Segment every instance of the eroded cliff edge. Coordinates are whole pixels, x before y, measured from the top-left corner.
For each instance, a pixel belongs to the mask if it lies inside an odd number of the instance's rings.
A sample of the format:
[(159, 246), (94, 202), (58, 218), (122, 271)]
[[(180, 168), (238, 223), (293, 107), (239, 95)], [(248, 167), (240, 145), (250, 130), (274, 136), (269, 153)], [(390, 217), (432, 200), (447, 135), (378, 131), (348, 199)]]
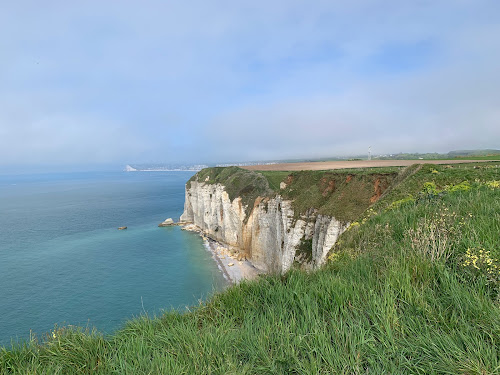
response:
[(374, 203), (391, 184), (398, 173), (359, 173), (322, 171), (318, 172), (253, 172), (234, 167), (226, 168), (206, 168), (195, 175), (186, 183), (185, 206), (181, 221), (194, 223), (205, 235), (235, 249), (242, 257), (246, 257), (256, 267), (265, 272), (286, 272), (295, 262), (307, 268), (317, 268), (323, 264), (328, 253), (340, 235), (370, 204)]

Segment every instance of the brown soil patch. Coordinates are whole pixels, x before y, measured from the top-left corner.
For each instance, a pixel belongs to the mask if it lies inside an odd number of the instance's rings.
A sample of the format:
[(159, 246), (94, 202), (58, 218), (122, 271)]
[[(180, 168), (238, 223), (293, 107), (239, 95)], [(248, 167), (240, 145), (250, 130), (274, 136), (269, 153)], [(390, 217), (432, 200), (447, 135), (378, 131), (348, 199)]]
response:
[(335, 191), (335, 180), (330, 180), (326, 177), (323, 177), (320, 181), (320, 189), (322, 192), (322, 196), (325, 197), (327, 196), (334, 191)]
[(370, 203), (374, 203), (375, 202), (380, 198), (384, 191), (388, 188), (389, 184), (387, 180), (379, 177), (375, 180), (374, 185), (374, 194), (370, 199)]

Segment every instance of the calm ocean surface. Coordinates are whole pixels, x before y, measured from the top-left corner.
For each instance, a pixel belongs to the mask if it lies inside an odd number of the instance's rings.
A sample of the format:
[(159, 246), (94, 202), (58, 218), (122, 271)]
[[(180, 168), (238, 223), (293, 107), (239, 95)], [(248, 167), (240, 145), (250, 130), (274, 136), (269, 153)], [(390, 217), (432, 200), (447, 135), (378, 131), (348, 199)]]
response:
[[(88, 173), (0, 176), (0, 345), (9, 345), (12, 338), (28, 338), (31, 330), (40, 336), (54, 328), (54, 324), (63, 325), (95, 326), (102, 332), (109, 333), (118, 328), (128, 319), (143, 313), (158, 314), (165, 309), (184, 309), (225, 286), (226, 282), (211, 255), (205, 248), (200, 237), (176, 228), (158, 228), (157, 224), (170, 216), (176, 220), (182, 213), (184, 201), (184, 185), (194, 172), (101, 172)], [(118, 226), (128, 226), (128, 230), (118, 231)]]

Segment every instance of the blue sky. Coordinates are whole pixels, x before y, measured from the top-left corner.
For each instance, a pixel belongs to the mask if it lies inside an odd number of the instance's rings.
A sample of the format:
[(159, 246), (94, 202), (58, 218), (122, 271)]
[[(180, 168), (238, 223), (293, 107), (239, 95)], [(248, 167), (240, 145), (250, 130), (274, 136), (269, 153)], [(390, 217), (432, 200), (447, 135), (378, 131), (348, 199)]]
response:
[(500, 37), (500, 2), (484, 0), (384, 1), (380, 0), (326, 1), (319, 0), (231, 1), (18, 1), (0, 4), (0, 165), (131, 163), (217, 162), (271, 159), (324, 157), (365, 153), (369, 145), (375, 153), (446, 151), (459, 149), (500, 148)]

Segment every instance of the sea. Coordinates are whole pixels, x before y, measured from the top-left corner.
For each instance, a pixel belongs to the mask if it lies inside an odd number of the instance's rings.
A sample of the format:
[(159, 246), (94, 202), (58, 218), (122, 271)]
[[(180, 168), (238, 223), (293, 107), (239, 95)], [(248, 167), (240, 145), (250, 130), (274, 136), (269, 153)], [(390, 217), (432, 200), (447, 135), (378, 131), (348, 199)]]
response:
[[(186, 311), (228, 285), (222, 273), (198, 234), (184, 231), (179, 227), (159, 228), (157, 224), (170, 217), (177, 221), (183, 211), (185, 182), (193, 175), (194, 171), (156, 172), (92, 172), (0, 175), (0, 346), (7, 346), (34, 336), (42, 339), (56, 327), (72, 325), (97, 330), (108, 335), (123, 327), (127, 320), (143, 315), (157, 316), (169, 310)], [(127, 230), (117, 230), (123, 226), (127, 226)]]

